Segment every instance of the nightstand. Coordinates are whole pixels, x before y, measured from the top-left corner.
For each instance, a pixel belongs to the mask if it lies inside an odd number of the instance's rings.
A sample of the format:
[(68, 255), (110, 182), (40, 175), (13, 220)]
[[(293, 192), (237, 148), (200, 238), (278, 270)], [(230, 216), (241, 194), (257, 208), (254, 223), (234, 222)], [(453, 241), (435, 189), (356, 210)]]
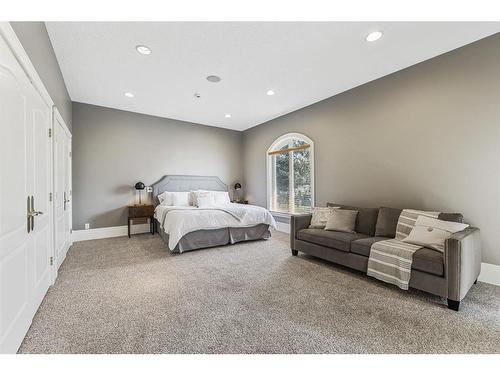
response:
[(151, 234), (154, 234), (154, 205), (133, 205), (128, 207), (128, 237), (131, 237), (130, 229), (131, 225), (131, 220), (135, 218), (149, 218), (150, 222), (150, 228)]

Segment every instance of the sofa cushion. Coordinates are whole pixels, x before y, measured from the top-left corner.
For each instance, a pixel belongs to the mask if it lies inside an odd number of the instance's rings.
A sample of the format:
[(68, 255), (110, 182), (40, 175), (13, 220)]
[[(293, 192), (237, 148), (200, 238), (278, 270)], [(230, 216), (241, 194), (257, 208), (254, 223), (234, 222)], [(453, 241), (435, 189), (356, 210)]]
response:
[[(413, 256), (412, 269), (439, 276), (444, 275), (444, 259), (443, 254), (435, 250), (427, 248), (423, 248), (416, 251)], [(369, 257), (371, 247), (373, 243), (389, 239), (385, 237), (369, 237), (352, 241), (350, 251), (353, 253), (364, 256)]]
[(396, 229), (399, 217), (402, 211), (402, 209), (395, 208), (381, 207), (378, 214), (375, 231), (375, 236), (384, 237), (395, 238), (396, 234)]
[(358, 215), (357, 217), (355, 231), (358, 233), (364, 234), (368, 236), (374, 236), (379, 208), (367, 208), (341, 205), (329, 202), (327, 205), (329, 207), (340, 207), (341, 209), (354, 210), (358, 211)]
[(343, 251), (348, 252), (350, 251), (350, 246), (352, 241), (363, 238), (368, 237), (367, 235), (356, 233), (349, 233), (332, 231), (328, 231), (321, 229), (313, 229), (309, 228), (307, 229), (302, 229), (297, 232), (297, 239), (332, 248)]
[(353, 253), (364, 256), (369, 257), (370, 252), (372, 244), (376, 242), (389, 239), (388, 237), (383, 237), (377, 236), (379, 237), (369, 237), (356, 240), (354, 240), (351, 244), (351, 246), (350, 251)]
[(463, 215), (459, 213), (440, 213), (438, 217), (439, 220), (454, 222), (463, 223)]
[(440, 276), (444, 275), (444, 258), (443, 254), (438, 251), (432, 249), (426, 248), (421, 248), (415, 252), (413, 256), (412, 269)]

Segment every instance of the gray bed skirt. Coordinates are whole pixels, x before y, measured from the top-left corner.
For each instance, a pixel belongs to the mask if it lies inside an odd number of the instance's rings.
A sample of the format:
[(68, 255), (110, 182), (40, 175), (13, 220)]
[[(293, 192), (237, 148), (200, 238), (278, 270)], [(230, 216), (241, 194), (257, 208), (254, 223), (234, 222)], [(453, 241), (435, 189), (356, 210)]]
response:
[[(263, 239), (267, 239), (271, 237), (271, 234), (269, 230), (269, 225), (265, 224), (260, 224), (252, 227), (236, 228), (226, 228), (207, 230), (200, 230), (189, 233), (182, 237), (175, 248), (170, 250), (174, 252), (180, 252), (180, 253), (192, 250), (226, 245), (246, 241)], [(162, 237), (168, 249), (169, 235), (160, 228), (159, 222), (155, 219), (155, 231)]]

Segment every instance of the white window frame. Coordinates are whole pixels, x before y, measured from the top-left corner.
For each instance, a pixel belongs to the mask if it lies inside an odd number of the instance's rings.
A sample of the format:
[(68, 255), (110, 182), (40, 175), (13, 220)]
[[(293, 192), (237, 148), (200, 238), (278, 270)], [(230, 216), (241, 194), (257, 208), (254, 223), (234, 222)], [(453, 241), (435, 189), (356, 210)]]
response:
[(294, 139), (298, 139), (303, 141), (310, 145), (311, 165), (311, 207), (314, 207), (315, 203), (315, 184), (314, 161), (314, 142), (310, 138), (303, 134), (299, 133), (288, 133), (281, 136), (274, 141), (268, 149), (266, 153), (266, 159), (267, 179), (266, 183), (267, 187), (267, 208), (276, 216), (289, 217), (293, 215), (294, 213), (271, 210), (272, 206), (273, 190), (273, 179), (274, 167), (273, 162), (274, 158), (267, 153), (277, 150), (285, 144), (287, 140)]

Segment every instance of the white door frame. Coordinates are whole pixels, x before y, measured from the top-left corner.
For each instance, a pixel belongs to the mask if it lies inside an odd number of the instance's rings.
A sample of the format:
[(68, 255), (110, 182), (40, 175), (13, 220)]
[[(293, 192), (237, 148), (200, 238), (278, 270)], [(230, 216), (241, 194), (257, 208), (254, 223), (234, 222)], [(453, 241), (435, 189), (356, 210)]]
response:
[(39, 93), (50, 108), (54, 106), (54, 103), (43, 83), (34, 66), (12, 27), (9, 22), (0, 22), (0, 34), (9, 46), (15, 56), (23, 69), (35, 88)]

